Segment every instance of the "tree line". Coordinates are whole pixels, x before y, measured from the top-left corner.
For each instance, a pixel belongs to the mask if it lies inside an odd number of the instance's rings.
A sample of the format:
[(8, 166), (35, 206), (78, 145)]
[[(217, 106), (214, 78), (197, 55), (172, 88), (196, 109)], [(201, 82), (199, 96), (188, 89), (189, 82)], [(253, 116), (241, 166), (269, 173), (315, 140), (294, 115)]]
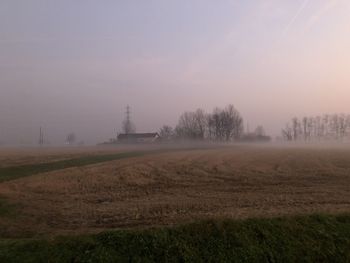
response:
[(311, 117), (304, 117), (300, 119), (295, 117), (288, 123), (282, 131), (282, 135), (284, 140), (291, 141), (310, 141), (333, 140), (342, 140), (350, 137), (350, 115), (340, 114), (324, 114), (326, 115)]
[(167, 140), (175, 139), (194, 140), (205, 140), (226, 142), (239, 139), (243, 133), (243, 119), (240, 113), (235, 108), (233, 105), (229, 105), (224, 108), (215, 108), (212, 113), (207, 113), (202, 109), (198, 109), (195, 111), (189, 111), (185, 112), (181, 115), (175, 128), (165, 125), (160, 130), (160, 137)]

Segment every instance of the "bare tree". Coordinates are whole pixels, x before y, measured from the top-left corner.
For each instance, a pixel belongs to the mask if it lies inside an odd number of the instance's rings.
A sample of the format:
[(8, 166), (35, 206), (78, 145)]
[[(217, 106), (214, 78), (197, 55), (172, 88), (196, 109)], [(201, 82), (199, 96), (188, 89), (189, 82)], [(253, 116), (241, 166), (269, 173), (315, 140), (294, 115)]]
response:
[(187, 112), (183, 113), (180, 117), (177, 125), (175, 129), (176, 136), (180, 138), (189, 139), (202, 140), (206, 137), (205, 136), (207, 124), (207, 120), (205, 112), (201, 109), (198, 109), (194, 112)]
[(44, 145), (44, 134), (42, 128), (43, 127), (40, 127), (39, 136), (39, 144), (40, 146)]
[(230, 138), (229, 139), (233, 138), (234, 139), (238, 139), (242, 134), (244, 129), (243, 126), (243, 119), (240, 114), (234, 107), (233, 105), (228, 105), (225, 109), (227, 115), (227, 119), (228, 121), (226, 126), (227, 132), (226, 134), (229, 134)]
[(243, 120), (239, 112), (235, 109), (233, 105), (228, 105), (225, 109), (215, 108), (211, 114), (206, 114), (202, 109), (198, 109), (194, 112), (186, 112), (181, 115), (178, 123), (175, 129), (176, 136), (180, 138), (202, 140), (206, 139), (218, 141), (228, 141), (240, 138), (242, 134), (243, 130)]
[(309, 140), (313, 139), (313, 131), (314, 121), (313, 117), (309, 117), (307, 123), (307, 131)]
[(199, 139), (204, 139), (206, 134), (207, 126), (207, 122), (206, 113), (201, 109), (197, 109), (194, 113), (194, 118), (195, 124), (197, 131), (198, 132), (196, 132)]
[(177, 137), (185, 139), (194, 139), (195, 137), (195, 128), (194, 121), (193, 112), (184, 112), (180, 117), (177, 125), (175, 129), (176, 135)]
[(209, 138), (212, 140), (216, 140), (218, 141), (223, 140), (224, 136), (223, 135), (223, 125), (221, 119), (221, 111), (219, 108), (215, 108), (212, 114), (208, 115), (208, 124)]
[(265, 130), (263, 126), (259, 125), (255, 130), (255, 132), (254, 132), (256, 136), (261, 137), (266, 136)]
[(212, 114), (208, 116), (208, 131), (210, 138), (219, 141), (229, 141), (233, 139), (238, 139), (241, 135), (243, 131), (243, 120), (239, 112), (235, 109), (233, 105), (228, 105), (225, 109), (215, 108)]
[(305, 142), (308, 138), (307, 132), (308, 130), (308, 118), (306, 117), (305, 116), (302, 120), (302, 128), (303, 126), (302, 130), (304, 137), (303, 135)]
[(331, 122), (330, 120), (331, 126), (332, 127), (330, 127), (333, 134), (333, 136), (337, 141), (339, 138), (339, 122), (338, 115), (335, 114), (331, 116)]
[(66, 136), (66, 143), (70, 145), (74, 144), (76, 140), (76, 136), (75, 133), (72, 132), (70, 133)]
[(344, 114), (342, 114), (338, 116), (339, 132), (339, 139), (342, 140), (343, 140), (346, 134), (346, 118)]
[(292, 126), (293, 136), (293, 140), (295, 140), (295, 141), (299, 139), (299, 135), (301, 134), (301, 125), (298, 119), (298, 117), (297, 119), (296, 117), (292, 119)]
[(326, 114), (322, 116), (308, 117), (303, 117), (301, 123), (297, 118), (293, 118), (290, 125), (286, 128), (282, 130), (282, 134), (286, 140), (290, 140), (290, 128), (291, 130), (291, 135), (293, 140), (297, 140), (303, 138), (305, 141), (310, 140), (315, 140), (319, 141), (324, 140), (342, 140), (349, 137), (350, 133), (350, 115), (340, 114), (334, 114), (332, 115)]
[(288, 123), (284, 129), (282, 129), (282, 135), (284, 139), (288, 141), (292, 141), (293, 139), (293, 134), (292, 127), (291, 129)]
[(174, 131), (172, 127), (165, 125), (160, 129), (159, 133), (160, 137), (164, 140), (171, 140), (174, 136)]
[(346, 124), (345, 133), (346, 136), (350, 135), (350, 115), (347, 115), (346, 117), (346, 121), (345, 121), (346, 123), (345, 126)]

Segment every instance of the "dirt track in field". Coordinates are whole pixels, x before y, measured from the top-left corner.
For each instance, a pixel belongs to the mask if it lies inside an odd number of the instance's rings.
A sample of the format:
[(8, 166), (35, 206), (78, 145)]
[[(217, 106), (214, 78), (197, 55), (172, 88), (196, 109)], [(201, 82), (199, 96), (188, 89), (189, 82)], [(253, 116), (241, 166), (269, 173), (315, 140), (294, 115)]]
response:
[(127, 159), (90, 166), (69, 169), (37, 175), (0, 184), (0, 194), (12, 203), (17, 203), (21, 216), (16, 220), (3, 220), (2, 224), (7, 230), (3, 235), (46, 234), (78, 233), (95, 232), (105, 229), (155, 226), (179, 224), (198, 219), (217, 218), (239, 218), (311, 213), (316, 212), (350, 212), (350, 149), (330, 149), (322, 148), (316, 149), (296, 147), (292, 148), (252, 146), (234, 146), (227, 148), (166, 153)]

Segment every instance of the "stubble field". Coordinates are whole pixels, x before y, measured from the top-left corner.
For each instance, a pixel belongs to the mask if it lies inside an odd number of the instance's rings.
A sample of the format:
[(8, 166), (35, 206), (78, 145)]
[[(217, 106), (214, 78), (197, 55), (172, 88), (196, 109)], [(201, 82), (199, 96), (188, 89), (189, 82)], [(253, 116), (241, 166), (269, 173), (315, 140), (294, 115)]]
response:
[[(264, 217), (318, 213), (338, 213), (350, 211), (350, 149), (343, 148), (255, 146), (236, 145), (231, 147), (219, 147), (204, 149), (178, 150), (148, 154), (95, 164), (52, 171), (7, 181), (0, 183), (0, 197), (11, 212), (0, 217), (1, 233), (2, 237), (27, 237), (63, 234), (93, 233), (108, 229), (123, 228), (143, 228), (153, 226), (175, 225), (195, 221), (200, 219)], [(58, 160), (80, 156), (129, 151), (136, 149), (94, 148), (82, 150), (51, 151), (51, 155)], [(6, 158), (9, 164), (20, 164), (20, 160), (28, 160), (25, 156), (13, 154)], [(32, 164), (41, 163), (46, 154), (31, 152)]]

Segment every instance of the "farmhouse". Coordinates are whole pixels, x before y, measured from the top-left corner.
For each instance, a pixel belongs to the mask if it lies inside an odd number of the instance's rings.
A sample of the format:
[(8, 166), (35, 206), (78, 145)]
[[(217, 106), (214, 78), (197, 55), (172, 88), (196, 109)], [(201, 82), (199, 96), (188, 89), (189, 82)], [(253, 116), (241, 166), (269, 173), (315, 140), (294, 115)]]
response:
[(117, 141), (120, 143), (152, 143), (157, 141), (160, 137), (158, 133), (131, 133), (127, 134), (123, 133), (125, 134), (119, 134), (117, 137)]

